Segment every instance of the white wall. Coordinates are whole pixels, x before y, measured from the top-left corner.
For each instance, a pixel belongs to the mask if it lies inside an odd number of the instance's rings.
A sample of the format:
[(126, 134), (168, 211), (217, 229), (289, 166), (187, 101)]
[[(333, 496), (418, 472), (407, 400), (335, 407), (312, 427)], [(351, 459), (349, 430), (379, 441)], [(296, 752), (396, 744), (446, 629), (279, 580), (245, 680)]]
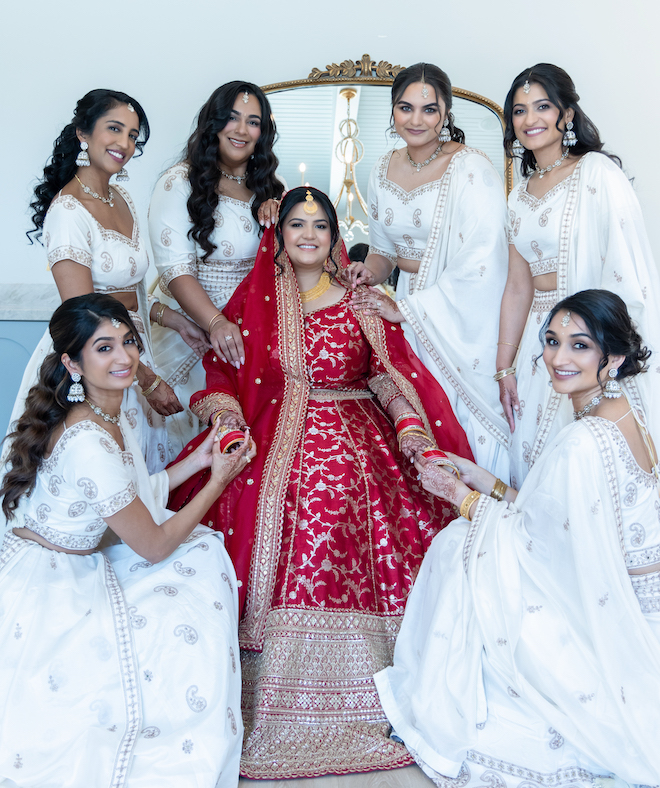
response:
[(621, 156), (643, 207), (656, 258), (660, 262), (660, 172), (656, 141), (660, 127), (660, 102), (657, 97), (660, 69), (655, 37), (657, 12), (653, 0), (630, 0), (625, 6), (614, 0), (571, 0), (567, 3), (512, 0), (507, 6), (494, 0), (467, 0), (452, 5), (432, 0), (403, 3), (392, 0), (348, 0), (342, 5), (321, 0), (233, 2), (225, 0), (141, 0), (131, 3), (74, 2), (70, 0), (14, 1), (3, 6), (3, 38), (0, 56), (2, 122), (0, 126), (0, 240), (0, 282), (50, 282), (42, 247), (28, 245), (24, 233), (29, 226), (27, 208), (32, 190), (60, 130), (70, 120), (76, 100), (93, 87), (112, 87), (134, 95), (146, 108), (153, 134), (142, 158), (130, 163), (130, 190), (145, 224), (149, 193), (159, 173), (175, 159), (187, 137), (195, 113), (217, 85), (240, 77), (261, 84), (303, 77), (313, 68), (366, 54), (403, 66), (423, 59), (444, 67), (455, 85), (483, 94), (502, 104), (511, 79), (524, 68), (542, 60), (562, 65), (575, 80), (584, 108), (598, 126), (608, 148)]

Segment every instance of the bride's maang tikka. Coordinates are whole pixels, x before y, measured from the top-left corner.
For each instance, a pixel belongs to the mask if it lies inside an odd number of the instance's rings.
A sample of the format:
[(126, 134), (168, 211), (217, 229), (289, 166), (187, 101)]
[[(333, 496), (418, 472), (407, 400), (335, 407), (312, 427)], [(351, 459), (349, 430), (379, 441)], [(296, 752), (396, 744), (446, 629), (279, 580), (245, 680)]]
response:
[(314, 215), (318, 210), (318, 204), (314, 200), (313, 196), (309, 190), (306, 191), (305, 203), (303, 207), (304, 212), (309, 215)]

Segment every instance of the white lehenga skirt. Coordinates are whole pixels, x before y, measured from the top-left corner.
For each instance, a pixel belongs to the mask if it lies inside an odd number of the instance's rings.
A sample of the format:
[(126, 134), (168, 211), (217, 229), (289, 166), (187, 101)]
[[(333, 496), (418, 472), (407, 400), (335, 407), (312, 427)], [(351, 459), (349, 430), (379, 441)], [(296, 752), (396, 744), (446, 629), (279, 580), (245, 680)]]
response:
[(55, 551), (7, 532), (0, 556), (0, 681), (0, 787), (77, 788), (96, 786), (139, 788), (196, 786), (206, 788), (236, 788), (242, 739), (240, 662), (237, 632), (237, 589), (234, 571), (219, 534), (201, 526), (167, 560), (151, 566), (123, 543), (86, 556)]

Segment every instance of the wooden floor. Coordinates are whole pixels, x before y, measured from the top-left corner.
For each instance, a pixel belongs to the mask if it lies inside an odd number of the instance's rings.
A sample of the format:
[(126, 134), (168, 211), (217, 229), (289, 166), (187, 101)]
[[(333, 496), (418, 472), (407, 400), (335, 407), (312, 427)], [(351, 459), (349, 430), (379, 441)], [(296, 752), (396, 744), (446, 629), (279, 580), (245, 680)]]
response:
[(433, 782), (416, 766), (410, 766), (405, 768), (387, 771), (381, 771), (342, 776), (326, 776), (317, 778), (286, 780), (254, 780), (240, 779), (238, 788), (432, 788)]

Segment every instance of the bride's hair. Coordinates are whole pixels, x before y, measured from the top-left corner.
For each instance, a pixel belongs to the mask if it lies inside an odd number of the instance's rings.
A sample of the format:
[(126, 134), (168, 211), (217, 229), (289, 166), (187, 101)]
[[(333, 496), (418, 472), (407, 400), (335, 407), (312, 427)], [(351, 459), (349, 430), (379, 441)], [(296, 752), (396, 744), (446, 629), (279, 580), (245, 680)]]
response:
[(624, 361), (618, 369), (618, 379), (629, 377), (645, 372), (648, 368), (647, 362), (652, 352), (646, 347), (629, 314), (625, 302), (617, 295), (605, 289), (589, 289), (574, 294), (560, 301), (551, 311), (540, 333), (541, 340), (545, 345), (545, 334), (552, 319), (560, 312), (571, 312), (582, 318), (591, 337), (602, 353), (598, 371), (599, 382), (601, 372), (607, 365), (610, 356), (624, 356)]
[(33, 228), (25, 233), (32, 244), (32, 234), (39, 241), (46, 214), (51, 203), (58, 192), (70, 181), (74, 178), (78, 168), (76, 159), (81, 149), (76, 130), (91, 135), (99, 118), (120, 104), (130, 104), (135, 110), (139, 126), (139, 138), (136, 142), (136, 151), (134, 158), (140, 155), (149, 138), (150, 132), (148, 120), (143, 108), (134, 98), (123, 92), (106, 89), (96, 89), (89, 92), (78, 101), (71, 122), (66, 125), (55, 142), (51, 158), (44, 169), (43, 178), (34, 191), (34, 199), (31, 203)]
[(53, 342), (53, 352), (46, 356), (41, 366), (37, 383), (30, 389), (25, 402), (25, 408), (14, 429), (5, 439), (10, 442), (7, 464), (8, 470), (0, 488), (0, 498), (3, 498), (2, 509), (7, 519), (12, 519), (21, 497), (30, 494), (34, 488), (37, 472), (48, 450), (53, 431), (65, 420), (67, 414), (75, 404), (66, 400), (71, 379), (60, 358), (65, 352), (74, 361), (79, 361), (84, 347), (103, 320), (118, 320), (130, 329), (140, 350), (142, 346), (136, 329), (125, 307), (116, 299), (108, 295), (93, 293), (69, 299), (56, 309), (48, 326)]
[(278, 221), (276, 227), (275, 234), (277, 246), (275, 256), (275, 261), (280, 268), (279, 258), (284, 248), (284, 242), (282, 232), (282, 226), (291, 210), (297, 205), (305, 202), (308, 192), (313, 198), (318, 203), (327, 216), (331, 233), (331, 253), (329, 259), (333, 263), (335, 271), (329, 272), (335, 277), (339, 268), (340, 243), (341, 239), (336, 211), (328, 196), (314, 187), (295, 187), (285, 194), (281, 202)]

